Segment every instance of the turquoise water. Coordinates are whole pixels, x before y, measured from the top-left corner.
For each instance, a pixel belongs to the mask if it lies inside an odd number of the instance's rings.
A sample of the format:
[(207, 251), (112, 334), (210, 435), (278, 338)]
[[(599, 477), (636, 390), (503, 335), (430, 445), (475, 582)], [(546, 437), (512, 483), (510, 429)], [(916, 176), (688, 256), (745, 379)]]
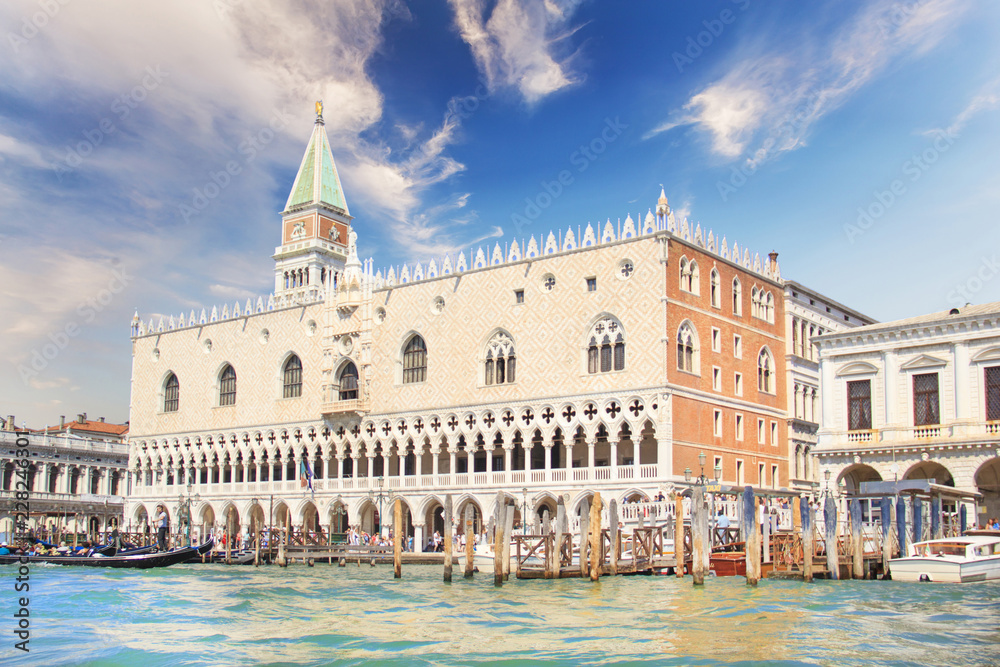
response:
[(709, 578), (703, 588), (667, 576), (603, 578), (598, 584), (580, 580), (512, 580), (497, 591), (487, 575), (443, 585), (440, 566), (406, 566), (403, 580), (393, 580), (391, 567), (294, 566), (290, 569), (185, 565), (139, 572), (35, 565), (30, 572), (31, 654), (20, 659), (13, 649), (14, 567), (3, 567), (0, 664), (63, 665), (311, 665), (338, 664), (433, 665), (481, 663), (567, 665), (639, 662), (662, 664), (984, 665), (1000, 663), (1000, 584), (947, 585), (888, 582), (812, 582), (764, 581), (754, 590), (738, 578)]

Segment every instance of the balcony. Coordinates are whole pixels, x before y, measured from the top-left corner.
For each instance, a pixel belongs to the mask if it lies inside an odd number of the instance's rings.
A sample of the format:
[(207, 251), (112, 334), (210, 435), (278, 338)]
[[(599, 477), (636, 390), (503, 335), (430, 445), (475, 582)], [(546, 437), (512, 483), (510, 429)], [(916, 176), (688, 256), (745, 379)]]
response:
[(369, 402), (365, 399), (352, 399), (348, 400), (329, 400), (324, 402), (321, 406), (321, 411), (325, 416), (330, 415), (335, 415), (356, 414), (361, 415), (366, 413), (370, 410)]
[(861, 430), (849, 431), (847, 434), (848, 441), (852, 443), (868, 443), (877, 440), (876, 434), (877, 432), (869, 429), (867, 430)]

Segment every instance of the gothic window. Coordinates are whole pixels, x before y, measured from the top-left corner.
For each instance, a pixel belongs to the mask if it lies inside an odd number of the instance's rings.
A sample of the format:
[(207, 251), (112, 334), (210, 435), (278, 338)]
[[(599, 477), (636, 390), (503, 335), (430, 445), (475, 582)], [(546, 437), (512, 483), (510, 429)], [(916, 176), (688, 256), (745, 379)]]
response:
[(769, 291), (766, 295), (764, 303), (764, 319), (770, 323), (774, 323), (774, 299), (773, 294)]
[(515, 383), (516, 374), (516, 359), (513, 341), (507, 333), (500, 331), (493, 335), (487, 344), (486, 357), (484, 368), (484, 381), (486, 385)]
[(751, 293), (751, 316), (761, 318), (761, 292), (754, 286)]
[(680, 285), (681, 289), (693, 294), (700, 294), (699, 281), (699, 271), (697, 262), (693, 260), (689, 261), (686, 257), (682, 257), (680, 261)]
[(403, 358), (403, 383), (407, 384), (424, 382), (426, 380), (427, 368), (427, 350), (424, 340), (418, 335), (414, 335), (409, 340), (404, 349)]
[(692, 373), (697, 373), (700, 369), (698, 354), (697, 337), (696, 332), (690, 322), (684, 322), (678, 330), (677, 341), (677, 369)]
[(758, 356), (758, 387), (761, 392), (774, 393), (774, 362), (771, 354), (767, 347), (763, 347)]
[(871, 398), (871, 380), (860, 380), (847, 382), (848, 394), (848, 400), (849, 430), (868, 430), (872, 428)]
[(1000, 420), (1000, 366), (985, 368), (986, 403), (987, 421)]
[(938, 373), (913, 375), (914, 421), (914, 426), (935, 425), (940, 423), (938, 380)]
[(179, 408), (179, 382), (176, 374), (170, 373), (164, 385), (164, 393), (163, 412), (176, 412)]
[(227, 364), (220, 375), (219, 390), (219, 406), (230, 406), (235, 404), (236, 400), (236, 388), (237, 376), (235, 370), (231, 365)]
[(301, 397), (302, 391), (302, 365), (299, 357), (293, 354), (285, 363), (283, 369), (283, 398), (296, 398)]
[(741, 284), (738, 278), (734, 278), (732, 286), (733, 300), (733, 311), (734, 315), (742, 315), (742, 291)]
[(625, 347), (624, 332), (619, 322), (612, 317), (605, 317), (593, 325), (588, 337), (588, 373), (593, 374), (624, 370), (625, 366)]
[(710, 298), (711, 306), (716, 307), (721, 307), (721, 298), (720, 293), (721, 289), (720, 276), (718, 271), (713, 268), (710, 275)]
[(338, 400), (342, 401), (349, 400), (354, 400), (358, 398), (358, 371), (356, 366), (353, 362), (349, 362), (343, 369), (340, 374), (339, 381)]

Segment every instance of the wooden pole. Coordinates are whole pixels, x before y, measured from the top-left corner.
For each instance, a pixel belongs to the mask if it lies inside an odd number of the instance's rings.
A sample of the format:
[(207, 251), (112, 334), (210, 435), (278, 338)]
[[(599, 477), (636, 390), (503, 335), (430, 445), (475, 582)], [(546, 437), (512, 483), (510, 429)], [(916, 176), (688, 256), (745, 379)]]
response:
[(675, 574), (679, 578), (684, 577), (684, 565), (685, 561), (684, 552), (684, 527), (683, 504), (683, 495), (680, 493), (675, 493), (675, 531), (674, 544), (675, 566)]
[(826, 546), (826, 555), (828, 574), (829, 578), (835, 580), (839, 579), (839, 557), (837, 545), (837, 509), (835, 499), (831, 496), (827, 496), (824, 505), (824, 522)]
[[(402, 503), (401, 499), (397, 496), (394, 503), (393, 522), (393, 542), (394, 564), (394, 578), (399, 579), (402, 575), (402, 540), (403, 524)], [(450, 522), (446, 520), (446, 528)]]
[(561, 575), (561, 569), (562, 547), (564, 528), (566, 521), (566, 515), (564, 498), (561, 495), (558, 499), (555, 530), (554, 553), (554, 558), (550, 560), (552, 569), (551, 578), (559, 578)]
[(593, 583), (599, 580), (603, 563), (601, 558), (602, 524), (601, 519), (602, 499), (599, 491), (594, 493), (593, 502), (590, 509), (590, 518), (589, 522), (590, 530), (590, 578)]
[(609, 502), (608, 506), (610, 543), (609, 554), (609, 564), (610, 574), (613, 576), (618, 574), (618, 561), (620, 557), (620, 528), (618, 518), (617, 501), (613, 497)]
[[(465, 512), (465, 537), (466, 541), (465, 550), (465, 563), (464, 578), (471, 579), (474, 575), (474, 550), (475, 544), (474, 521), (475, 512), (474, 507), (471, 502), (467, 504)], [(450, 501), (450, 494), (448, 498)]]
[(691, 510), (692, 544), (692, 566), (693, 584), (699, 586), (704, 585), (705, 569), (705, 562), (706, 536), (703, 532), (703, 524), (701, 517), (704, 511), (704, 486), (697, 485), (692, 488)]
[(503, 576), (505, 581), (509, 579), (510, 571), (511, 545), (510, 545), (513, 532), (515, 508), (514, 504), (508, 504), (506, 508), (504, 527), (505, 539), (503, 545)]
[(802, 536), (803, 560), (803, 578), (805, 582), (811, 582), (813, 578), (813, 557), (814, 553), (813, 538), (814, 531), (813, 526), (813, 516), (808, 497), (800, 497), (800, 509)]
[(499, 504), (499, 496), (498, 499), (498, 504), (495, 510), (494, 549), (494, 583), (495, 587), (501, 587), (504, 579), (503, 574), (503, 565), (502, 561), (503, 555), (503, 544), (505, 539), (504, 532), (504, 522), (500, 518), (503, 513), (503, 506)]
[(887, 578), (889, 574), (889, 561), (891, 557), (892, 514), (892, 504), (889, 497), (883, 496), (880, 503), (880, 507), (882, 535), (882, 568), (883, 578)]
[(764, 513), (764, 520), (761, 526), (762, 530), (762, 549), (763, 563), (770, 563), (772, 559), (771, 546), (771, 537), (774, 527), (772, 523), (774, 516), (769, 513)]
[(941, 539), (945, 536), (943, 535), (942, 516), (942, 505), (940, 496), (934, 496), (931, 500), (931, 513), (930, 522), (932, 539)]
[(849, 500), (850, 529), (851, 534), (853, 557), (853, 562), (852, 575), (854, 579), (864, 579), (863, 559), (862, 512), (860, 502), (857, 498)]
[(256, 533), (255, 556), (254, 561), (255, 567), (258, 567), (260, 563), (260, 552), (261, 532), (258, 526)]
[(898, 548), (898, 553), (899, 557), (904, 557), (907, 553), (907, 544), (906, 509), (905, 498), (901, 495), (897, 497), (896, 508), (896, 528)]
[(443, 582), (448, 583), (452, 582), (453, 564), (453, 501), (451, 493), (446, 495), (444, 510), (444, 565)]
[(757, 508), (755, 496), (752, 487), (747, 484), (743, 494), (743, 513), (741, 517), (741, 531), (747, 536), (745, 542), (746, 578), (748, 586), (756, 586), (759, 582), (761, 565), (760, 561), (761, 555), (759, 525), (757, 519)]
[(226, 565), (231, 564), (231, 555), (233, 535), (232, 534), (232, 527), (233, 521), (232, 508), (227, 512), (226, 529), (227, 533), (226, 540)]
[(581, 503), (580, 513), (579, 536), (579, 559), (578, 564), (581, 577), (585, 577), (589, 574), (587, 553), (589, 547), (589, 543), (587, 539), (589, 531), (590, 511), (590, 502), (586, 499)]

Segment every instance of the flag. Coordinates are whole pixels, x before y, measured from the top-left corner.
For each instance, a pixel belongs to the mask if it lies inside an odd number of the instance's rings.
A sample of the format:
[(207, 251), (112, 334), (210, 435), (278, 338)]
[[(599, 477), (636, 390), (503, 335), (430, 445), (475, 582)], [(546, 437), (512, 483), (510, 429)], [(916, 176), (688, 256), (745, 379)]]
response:
[(308, 486), (309, 490), (313, 492), (313, 486), (312, 481), (313, 477), (313, 473), (307, 459), (302, 459), (300, 467), (300, 486)]

